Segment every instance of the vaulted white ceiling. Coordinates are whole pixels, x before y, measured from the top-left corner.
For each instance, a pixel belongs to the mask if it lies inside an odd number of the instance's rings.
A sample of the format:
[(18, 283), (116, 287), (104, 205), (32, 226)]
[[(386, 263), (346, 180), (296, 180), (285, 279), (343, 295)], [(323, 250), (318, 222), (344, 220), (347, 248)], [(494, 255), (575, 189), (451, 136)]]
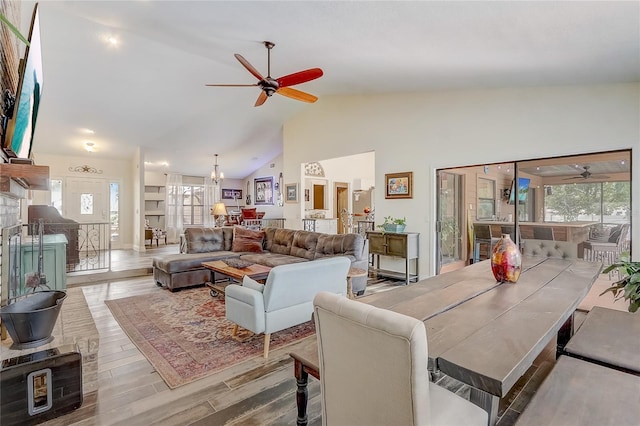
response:
[[(325, 70), (323, 78), (294, 87), (322, 98), (330, 95), (428, 91), (432, 90), (524, 86), (593, 84), (640, 81), (640, 2), (483, 2), (399, 2), (149, 1), (44, 1), (40, 3), (44, 80), (34, 148), (36, 152), (82, 156), (97, 155), (113, 158), (130, 158), (137, 145), (144, 147), (146, 160), (153, 163), (169, 162), (168, 170), (193, 175), (207, 175), (211, 170), (216, 152), (226, 177), (243, 178), (282, 152), (282, 124), (303, 109), (314, 109), (314, 105), (275, 95), (259, 108), (253, 106), (259, 93), (258, 87), (226, 88), (204, 87), (208, 83), (254, 84), (256, 80), (233, 56), (238, 52), (265, 76), (267, 72), (267, 53), (262, 41), (269, 40), (276, 44), (270, 57), (273, 78), (316, 66)], [(34, 2), (24, 1), (22, 31), (27, 32)], [(83, 150), (83, 141), (94, 140), (96, 151), (92, 155)], [(119, 46), (111, 47), (104, 41), (108, 35), (119, 39)], [(81, 133), (83, 127), (96, 131), (92, 136)]]

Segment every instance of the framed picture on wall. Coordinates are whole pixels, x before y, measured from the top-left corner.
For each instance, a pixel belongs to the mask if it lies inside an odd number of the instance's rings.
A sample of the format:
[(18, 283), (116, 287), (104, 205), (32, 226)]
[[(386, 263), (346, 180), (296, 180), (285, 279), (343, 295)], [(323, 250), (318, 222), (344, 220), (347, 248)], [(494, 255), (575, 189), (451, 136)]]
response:
[(273, 175), (269, 177), (263, 177), (254, 179), (254, 201), (255, 205), (274, 205), (274, 180)]
[(297, 203), (298, 201), (298, 184), (296, 183), (292, 183), (288, 184), (285, 184), (285, 201), (288, 203)]
[(385, 198), (389, 199), (400, 198), (413, 198), (413, 172), (403, 172), (401, 173), (397, 173), (385, 174)]
[(221, 198), (224, 199), (234, 199), (232, 200), (238, 199), (242, 199), (242, 190), (238, 189), (222, 189), (221, 192)]

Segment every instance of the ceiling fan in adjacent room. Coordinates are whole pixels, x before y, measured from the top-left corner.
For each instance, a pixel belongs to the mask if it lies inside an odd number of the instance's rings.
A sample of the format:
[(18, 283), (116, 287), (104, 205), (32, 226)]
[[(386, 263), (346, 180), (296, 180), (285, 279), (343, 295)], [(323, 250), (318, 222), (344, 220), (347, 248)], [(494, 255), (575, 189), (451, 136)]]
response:
[(254, 84), (206, 84), (206, 86), (221, 87), (250, 87), (259, 86), (262, 90), (254, 106), (260, 106), (274, 93), (297, 100), (310, 103), (316, 102), (318, 98), (314, 95), (289, 87), (291, 86), (307, 82), (318, 78), (323, 75), (323, 71), (319, 68), (314, 68), (305, 70), (291, 74), (275, 79), (270, 76), (270, 53), (275, 44), (269, 41), (264, 41), (264, 44), (268, 51), (268, 69), (267, 76), (263, 77), (244, 57), (239, 54), (234, 55), (239, 62), (255, 77), (260, 81)]
[(593, 174), (589, 171), (590, 167), (589, 165), (584, 165), (586, 166), (583, 166), (584, 171), (577, 176), (566, 178), (563, 180), (584, 179), (607, 179), (611, 177), (607, 175), (597, 175)]

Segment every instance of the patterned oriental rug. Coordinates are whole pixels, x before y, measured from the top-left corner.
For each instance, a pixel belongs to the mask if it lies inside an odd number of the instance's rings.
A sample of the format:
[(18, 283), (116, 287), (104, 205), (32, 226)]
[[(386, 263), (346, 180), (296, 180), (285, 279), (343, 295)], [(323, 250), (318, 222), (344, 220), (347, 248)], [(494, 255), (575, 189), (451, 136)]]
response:
[[(160, 291), (149, 294), (105, 301), (117, 321), (139, 350), (143, 353), (171, 389), (175, 388), (205, 377), (248, 359), (262, 356), (264, 347), (264, 334), (255, 335), (251, 332), (240, 328), (236, 336), (232, 336), (234, 324), (225, 319), (225, 306), (223, 297), (211, 297), (207, 288), (196, 288), (172, 293), (168, 291)], [(276, 333), (271, 334), (270, 351), (279, 348), (315, 333), (313, 321), (308, 322)]]

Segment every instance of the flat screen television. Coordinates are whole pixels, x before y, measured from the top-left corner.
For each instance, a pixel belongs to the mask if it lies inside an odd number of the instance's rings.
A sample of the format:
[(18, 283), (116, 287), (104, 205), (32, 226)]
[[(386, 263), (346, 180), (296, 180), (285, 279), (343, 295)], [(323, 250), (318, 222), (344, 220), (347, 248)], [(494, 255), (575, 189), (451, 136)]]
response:
[[(518, 177), (517, 194), (518, 204), (524, 204), (527, 198), (530, 182), (529, 178)], [(515, 178), (512, 182), (509, 199), (509, 204), (515, 204), (516, 195)]]
[(43, 79), (38, 4), (36, 3), (32, 16), (28, 40), (30, 44), (26, 48), (24, 57), (20, 64), (18, 85), (13, 117), (8, 121), (4, 150), (8, 157), (30, 158), (33, 139), (41, 96)]

